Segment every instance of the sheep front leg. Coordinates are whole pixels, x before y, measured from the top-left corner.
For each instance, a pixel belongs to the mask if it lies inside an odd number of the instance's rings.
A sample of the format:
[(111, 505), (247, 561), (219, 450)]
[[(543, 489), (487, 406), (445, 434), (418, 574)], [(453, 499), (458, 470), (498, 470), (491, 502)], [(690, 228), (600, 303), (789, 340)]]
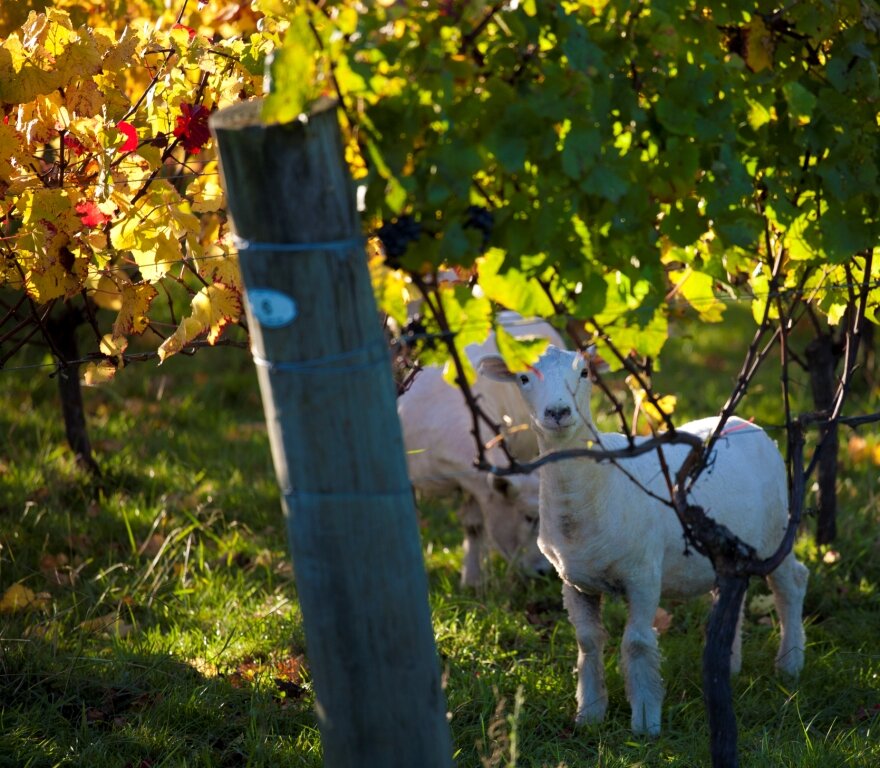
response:
[(602, 624), (601, 611), (601, 595), (582, 593), (573, 586), (563, 583), (563, 602), (571, 622), (575, 629), (578, 648), (577, 675), (577, 713), (575, 721), (577, 725), (597, 723), (603, 720), (606, 712), (608, 700), (604, 674), (603, 652), (607, 634)]
[(631, 590), (627, 595), (629, 605), (628, 618), (622, 641), (621, 660), (625, 681), (625, 688), (632, 712), (632, 728), (635, 733), (658, 736), (661, 728), (661, 713), (664, 687), (660, 672), (660, 655), (657, 638), (652, 622), (659, 604), (659, 589), (643, 590)]

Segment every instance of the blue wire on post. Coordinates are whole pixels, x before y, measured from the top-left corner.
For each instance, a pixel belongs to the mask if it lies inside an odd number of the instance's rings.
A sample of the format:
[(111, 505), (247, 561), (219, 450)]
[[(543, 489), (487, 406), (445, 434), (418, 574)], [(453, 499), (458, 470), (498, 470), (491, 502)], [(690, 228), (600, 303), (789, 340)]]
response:
[(340, 252), (363, 246), (365, 241), (361, 236), (339, 240), (308, 243), (277, 243), (254, 241), (234, 235), (232, 237), (234, 246), (240, 252), (246, 251), (263, 252), (279, 251), (284, 252), (332, 251)]

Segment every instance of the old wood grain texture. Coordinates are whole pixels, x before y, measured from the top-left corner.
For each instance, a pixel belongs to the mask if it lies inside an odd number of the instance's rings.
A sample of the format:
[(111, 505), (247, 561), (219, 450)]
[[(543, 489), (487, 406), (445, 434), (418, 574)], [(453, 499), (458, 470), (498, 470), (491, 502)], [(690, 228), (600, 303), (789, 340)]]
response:
[[(282, 125), (263, 125), (258, 101), (219, 111), (210, 122), (218, 144), (224, 185), (236, 234), (251, 245), (239, 250), (246, 291), (269, 290), (281, 292), (295, 303), (296, 317), (279, 328), (263, 322), (249, 301), (248, 320), (275, 468), (282, 496), (317, 703), (326, 766), (430, 767), (451, 765), (451, 747), (428, 600), (427, 584), (413, 500), (409, 488), (390, 365), (371, 288), (352, 182), (344, 159), (335, 106), (323, 103), (304, 120)], [(355, 240), (343, 249), (308, 244)], [(304, 244), (298, 252), (264, 244)]]

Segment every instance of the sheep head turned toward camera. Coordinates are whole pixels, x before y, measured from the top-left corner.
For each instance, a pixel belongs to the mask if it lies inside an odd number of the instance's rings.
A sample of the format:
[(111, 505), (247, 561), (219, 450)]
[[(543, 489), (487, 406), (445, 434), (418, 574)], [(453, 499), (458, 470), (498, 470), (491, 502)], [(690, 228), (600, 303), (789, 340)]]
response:
[[(634, 732), (656, 735), (660, 730), (664, 688), (660, 672), (660, 652), (652, 623), (662, 595), (679, 598), (708, 592), (714, 587), (714, 572), (708, 559), (694, 552), (686, 556), (682, 530), (675, 513), (663, 499), (670, 496), (657, 451), (613, 462), (576, 458), (546, 463), (540, 469), (538, 545), (562, 578), (564, 603), (575, 630), (578, 645), (577, 724), (602, 721), (608, 705), (602, 657), (606, 636), (601, 617), (601, 601), (604, 593), (626, 597), (628, 618), (621, 644), (621, 661)], [(766, 557), (774, 552), (784, 535), (789, 512), (785, 466), (775, 445), (761, 428), (735, 417), (728, 421), (705, 469), (689, 492), (689, 500)], [(586, 447), (614, 450), (628, 447), (626, 435), (597, 431), (590, 412), (592, 356), (549, 347), (532, 369), (513, 373), (498, 355), (481, 359), (480, 374), (515, 385), (527, 405), (542, 454), (565, 448)], [(809, 572), (791, 553), (768, 578), (781, 623), (781, 638), (775, 666), (785, 676), (795, 677), (803, 667), (805, 641), (801, 613)], [(674, 475), (689, 452), (688, 446), (672, 444), (662, 448), (668, 470)], [(718, 423), (714, 417), (682, 425), (676, 429), (707, 438)], [(741, 611), (731, 656), (731, 671), (738, 672), (741, 663)]]

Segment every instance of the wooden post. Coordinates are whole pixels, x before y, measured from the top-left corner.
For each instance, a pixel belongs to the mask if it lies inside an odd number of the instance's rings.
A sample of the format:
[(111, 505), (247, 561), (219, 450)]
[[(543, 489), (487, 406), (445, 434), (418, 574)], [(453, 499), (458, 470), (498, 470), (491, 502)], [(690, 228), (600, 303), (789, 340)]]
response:
[(277, 477), (283, 493), (285, 515), (316, 698), (326, 767), (451, 766), (451, 747), (429, 608), (427, 584), (413, 500), (408, 481), (390, 361), (373, 296), (352, 183), (344, 159), (335, 106), (324, 102), (306, 117), (289, 124), (263, 125), (258, 101), (239, 104), (213, 115), (210, 124), (218, 145), (228, 208), (238, 237), (241, 267), (248, 300), (248, 321)]

